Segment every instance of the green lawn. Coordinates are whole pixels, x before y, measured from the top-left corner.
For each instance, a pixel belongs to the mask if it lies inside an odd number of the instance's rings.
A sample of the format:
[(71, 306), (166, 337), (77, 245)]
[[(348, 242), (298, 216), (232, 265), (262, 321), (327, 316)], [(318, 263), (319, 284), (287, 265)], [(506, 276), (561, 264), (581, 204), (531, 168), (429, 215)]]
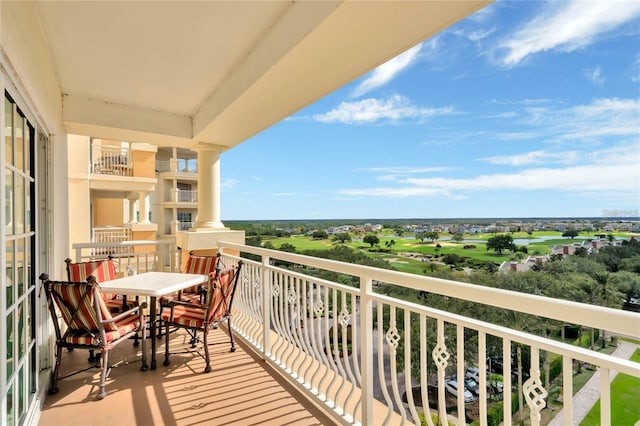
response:
[[(361, 241), (352, 241), (346, 244), (355, 249), (361, 249), (373, 257), (398, 258), (395, 262), (391, 262), (396, 268), (402, 271), (423, 274), (422, 270), (428, 267), (418, 260), (407, 258), (399, 258), (398, 253), (419, 253), (424, 255), (439, 256), (450, 254), (476, 259), (482, 261), (492, 261), (498, 264), (511, 260), (513, 253), (505, 250), (500, 256), (493, 251), (487, 251), (485, 241), (494, 236), (494, 234), (465, 234), (464, 238), (468, 240), (478, 240), (478, 242), (470, 243), (438, 240), (434, 241), (428, 240), (421, 241), (413, 239), (413, 234), (407, 233), (400, 237), (393, 234), (392, 230), (386, 229), (378, 235), (380, 248), (387, 249), (386, 243), (392, 240), (391, 253), (386, 254), (369, 252), (370, 246)], [(553, 238), (545, 241), (531, 243), (527, 245), (529, 255), (542, 254), (549, 254), (553, 245), (561, 245), (579, 241), (579, 239), (562, 238), (560, 232), (548, 231), (539, 231), (529, 235), (525, 232), (518, 232), (511, 234), (514, 239), (533, 239), (541, 237)], [(329, 239), (323, 240), (315, 240), (308, 236), (299, 235), (286, 238), (265, 239), (277, 248), (286, 243), (293, 245), (298, 252), (329, 249), (336, 244)], [(450, 235), (442, 233), (441, 237), (450, 237)], [(476, 247), (464, 249), (464, 245)], [(589, 237), (585, 234), (580, 236)], [(436, 244), (440, 244), (439, 249)]]
[[(640, 420), (640, 378), (633, 377), (625, 374), (618, 374), (611, 384), (611, 425), (633, 425)], [(580, 424), (585, 426), (596, 425), (600, 425), (600, 401), (598, 401)], [(637, 349), (630, 359), (633, 361), (640, 362), (640, 349)]]

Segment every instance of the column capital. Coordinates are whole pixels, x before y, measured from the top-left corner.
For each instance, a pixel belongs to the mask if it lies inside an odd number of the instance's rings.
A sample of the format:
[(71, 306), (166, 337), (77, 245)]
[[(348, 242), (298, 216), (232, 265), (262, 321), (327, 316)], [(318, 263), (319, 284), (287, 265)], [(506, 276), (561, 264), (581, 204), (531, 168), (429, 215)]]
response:
[(198, 142), (193, 148), (194, 150), (198, 152), (207, 151), (212, 151), (216, 152), (221, 153), (229, 149), (229, 147), (225, 147), (225, 146), (212, 143), (204, 142)]

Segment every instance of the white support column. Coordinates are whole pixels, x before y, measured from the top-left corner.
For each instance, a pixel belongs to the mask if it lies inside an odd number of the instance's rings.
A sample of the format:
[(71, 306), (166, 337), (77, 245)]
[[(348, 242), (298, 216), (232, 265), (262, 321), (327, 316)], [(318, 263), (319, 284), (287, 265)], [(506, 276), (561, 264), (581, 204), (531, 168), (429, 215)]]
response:
[(136, 200), (134, 199), (128, 198), (129, 210), (129, 218), (128, 223), (131, 224), (137, 223), (136, 214), (136, 209), (135, 204)]
[(142, 190), (139, 194), (139, 198), (138, 200), (140, 216), (139, 219), (139, 223), (146, 224), (150, 223), (148, 215), (149, 208), (148, 199), (148, 192)]
[(220, 219), (220, 154), (223, 150), (222, 147), (208, 144), (200, 143), (197, 148), (198, 156), (198, 213), (196, 223), (192, 231), (201, 231), (220, 230), (225, 228)]
[(187, 253), (192, 250), (217, 250), (220, 241), (244, 244), (245, 240), (244, 231), (231, 230), (225, 227), (221, 221), (220, 210), (220, 153), (224, 151), (224, 147), (200, 142), (194, 149), (198, 153), (197, 162), (198, 184), (197, 190), (198, 198), (198, 211), (194, 226), (187, 231), (179, 231), (176, 236), (177, 245), (182, 248), (183, 253)]

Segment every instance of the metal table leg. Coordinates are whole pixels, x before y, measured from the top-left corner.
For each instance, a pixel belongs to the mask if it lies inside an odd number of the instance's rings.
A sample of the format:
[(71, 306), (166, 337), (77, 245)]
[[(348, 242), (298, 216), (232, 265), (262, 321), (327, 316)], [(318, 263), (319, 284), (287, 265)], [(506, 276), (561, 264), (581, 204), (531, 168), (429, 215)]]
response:
[(156, 370), (157, 365), (156, 362), (156, 297), (151, 297), (150, 316), (150, 328), (151, 350), (151, 361), (150, 366), (151, 370)]

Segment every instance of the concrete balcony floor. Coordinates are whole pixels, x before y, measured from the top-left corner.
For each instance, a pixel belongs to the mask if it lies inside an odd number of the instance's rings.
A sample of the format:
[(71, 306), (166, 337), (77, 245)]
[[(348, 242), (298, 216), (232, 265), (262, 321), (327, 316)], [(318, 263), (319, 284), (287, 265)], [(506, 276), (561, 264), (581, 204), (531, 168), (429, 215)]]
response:
[[(171, 364), (166, 367), (162, 365), (164, 358), (164, 337), (158, 341), (158, 369), (153, 371), (140, 372), (140, 350), (128, 342), (124, 342), (111, 351), (109, 362), (114, 366), (107, 380), (107, 397), (99, 402), (96, 398), (101, 370), (94, 368), (59, 381), (59, 393), (47, 396), (39, 422), (40, 426), (77, 425), (330, 425), (337, 423), (314, 405), (244, 344), (236, 339), (236, 352), (231, 354), (227, 331), (221, 328), (210, 333), (210, 350), (213, 372), (203, 374), (204, 359), (195, 352), (171, 354)], [(62, 373), (87, 365), (88, 352), (84, 349), (63, 353)], [(202, 346), (191, 350), (186, 334), (182, 331), (172, 334), (171, 351), (202, 351)]]

